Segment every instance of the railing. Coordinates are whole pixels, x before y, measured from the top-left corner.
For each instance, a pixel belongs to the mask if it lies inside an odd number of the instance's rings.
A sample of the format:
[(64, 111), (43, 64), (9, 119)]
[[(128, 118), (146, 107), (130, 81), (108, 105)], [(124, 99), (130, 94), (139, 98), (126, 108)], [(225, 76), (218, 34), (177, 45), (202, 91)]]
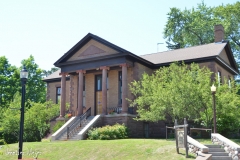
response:
[(114, 114), (115, 113), (120, 114), (122, 111), (122, 107), (110, 107), (108, 108), (107, 109), (107, 113), (110, 114)]
[(87, 119), (91, 114), (91, 108), (89, 108), (85, 113), (80, 116), (76, 117), (75, 121), (70, 125), (67, 127), (67, 138), (68, 140), (73, 133), (74, 135), (74, 132), (76, 128), (81, 126), (82, 121)]
[(222, 146), (222, 147), (225, 151), (225, 152), (229, 153), (229, 156), (233, 158), (231, 159), (235, 159), (233, 160), (238, 159), (238, 160), (240, 159), (239, 155), (240, 151), (240, 146), (234, 142), (217, 133), (212, 133), (211, 136), (212, 136), (211, 140), (212, 138), (212, 143), (215, 143), (213, 144), (217, 143), (217, 144)]
[[(110, 114), (115, 114), (113, 113), (120, 114), (122, 111), (122, 107), (108, 107), (107, 109), (107, 113)], [(135, 113), (134, 112), (134, 108), (133, 107), (129, 107), (128, 109), (128, 113), (131, 114)]]
[(199, 142), (189, 136), (187, 136), (187, 140), (189, 151), (190, 152), (195, 153), (193, 154), (199, 155), (201, 153), (207, 153), (209, 152), (209, 148), (205, 146)]

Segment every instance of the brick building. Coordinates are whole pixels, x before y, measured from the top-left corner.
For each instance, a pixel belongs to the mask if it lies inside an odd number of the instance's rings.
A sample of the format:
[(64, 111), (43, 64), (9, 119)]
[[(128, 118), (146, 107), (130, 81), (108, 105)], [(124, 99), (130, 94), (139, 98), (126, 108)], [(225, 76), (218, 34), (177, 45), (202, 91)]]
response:
[[(61, 69), (44, 79), (47, 84), (47, 99), (52, 100), (57, 103), (61, 102), (60, 107), (60, 118), (66, 114), (66, 101), (70, 106), (69, 110), (74, 116), (81, 115), (91, 108), (91, 116), (102, 115), (102, 125), (120, 123), (124, 123), (130, 128), (132, 137), (165, 137), (165, 122), (160, 122), (156, 123), (138, 122), (131, 119), (136, 116), (135, 108), (129, 108), (126, 98), (133, 98), (128, 88), (128, 84), (134, 80), (139, 80), (144, 72), (150, 74), (159, 67), (166, 66), (175, 61), (183, 61), (188, 64), (193, 62), (197, 63), (201, 66), (207, 66), (214, 74), (216, 72), (220, 81), (224, 76), (229, 79), (233, 79), (234, 75), (238, 74), (238, 69), (235, 61), (228, 41), (223, 41), (224, 37), (224, 31), (221, 25), (215, 26), (215, 42), (208, 44), (156, 53), (139, 56), (132, 53), (109, 42), (93, 34), (89, 33), (53, 64)], [(113, 116), (108, 115), (113, 111), (120, 113)], [(212, 77), (215, 78), (213, 73)]]

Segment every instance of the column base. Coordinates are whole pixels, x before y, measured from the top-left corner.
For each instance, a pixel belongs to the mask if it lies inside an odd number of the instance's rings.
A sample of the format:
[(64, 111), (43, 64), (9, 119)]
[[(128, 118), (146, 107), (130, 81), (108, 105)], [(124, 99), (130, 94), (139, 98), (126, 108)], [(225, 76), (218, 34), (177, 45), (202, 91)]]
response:
[(56, 118), (56, 121), (65, 121), (66, 120), (65, 117), (59, 116), (61, 117)]

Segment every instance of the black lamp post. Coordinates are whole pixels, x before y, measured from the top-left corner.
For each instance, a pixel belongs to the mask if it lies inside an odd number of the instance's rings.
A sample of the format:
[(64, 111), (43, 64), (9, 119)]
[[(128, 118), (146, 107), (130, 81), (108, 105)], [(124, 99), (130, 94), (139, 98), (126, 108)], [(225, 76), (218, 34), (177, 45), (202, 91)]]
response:
[(28, 72), (25, 67), (26, 66), (24, 66), (20, 73), (21, 82), (22, 86), (22, 93), (21, 106), (20, 110), (21, 114), (20, 123), (19, 141), (19, 145), (18, 160), (22, 160), (22, 156), (23, 152), (22, 153), (23, 143), (23, 137), (24, 121), (24, 113), (25, 97), (25, 87), (28, 76)]
[(213, 98), (213, 111), (214, 125), (214, 133), (217, 133), (216, 120), (216, 104), (215, 100), (216, 86), (215, 88), (214, 83), (211, 87), (211, 90)]

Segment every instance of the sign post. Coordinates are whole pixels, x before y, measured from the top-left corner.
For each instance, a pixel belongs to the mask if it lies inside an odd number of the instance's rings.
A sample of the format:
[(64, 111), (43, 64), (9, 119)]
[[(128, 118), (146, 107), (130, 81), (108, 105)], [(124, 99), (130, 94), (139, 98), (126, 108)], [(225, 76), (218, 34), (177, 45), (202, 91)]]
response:
[(188, 156), (188, 152), (187, 137), (187, 129), (188, 125), (185, 117), (184, 120), (184, 125), (179, 125), (177, 124), (177, 120), (175, 120), (175, 127), (174, 125), (175, 131), (176, 147), (177, 152), (179, 155), (179, 148), (185, 148), (186, 150), (186, 159)]

